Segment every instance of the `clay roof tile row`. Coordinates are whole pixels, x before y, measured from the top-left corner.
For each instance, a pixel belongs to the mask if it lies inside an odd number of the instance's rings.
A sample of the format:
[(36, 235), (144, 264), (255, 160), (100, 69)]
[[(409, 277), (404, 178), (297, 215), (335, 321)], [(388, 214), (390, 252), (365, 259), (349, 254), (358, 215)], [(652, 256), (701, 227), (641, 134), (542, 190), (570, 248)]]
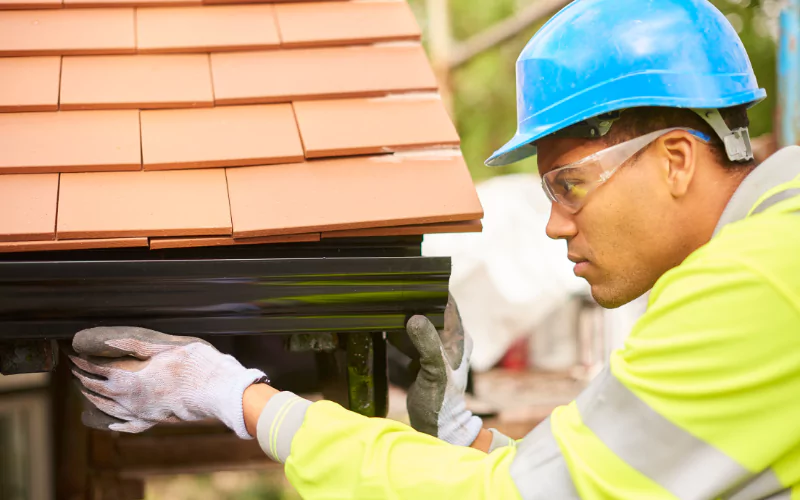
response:
[(336, 97), (357, 97), (378, 96), (401, 92), (428, 92), (436, 90), (436, 82), (421, 46), (366, 46), (205, 54), (78, 56), (0, 57), (0, 112), (96, 109), (209, 107), (216, 105), (285, 102)]
[(299, 162), (306, 158), (382, 153), (412, 148), (458, 145), (458, 136), (439, 98), (419, 96), (413, 99), (373, 98), (299, 102), (288, 104), (233, 106), (194, 109), (75, 111), (48, 113), (0, 113), (0, 173), (38, 173), (137, 170), (156, 170), (255, 165), (286, 162)]
[(0, 241), (142, 237), (209, 236), (214, 235), (245, 238), (474, 220), (483, 215), (476, 195), (466, 196), (472, 186), (462, 158), (456, 155), (433, 154), (429, 156), (401, 156), (352, 157), (293, 164), (184, 171), (0, 175), (0, 212), (14, 215), (0, 219)]
[[(79, 5), (103, 8), (32, 10), (12, 10), (0, 12), (0, 56), (133, 53), (137, 52), (201, 52), (227, 50), (247, 50), (279, 47), (301, 47), (358, 44), (404, 40), (420, 40), (420, 31), (407, 4), (403, 2), (307, 2), (294, 4), (204, 5), (164, 8), (140, 7), (120, 7), (133, 3), (126, 1), (81, 1)], [(15, 4), (13, 0), (0, 0), (0, 6), (18, 6), (37, 9), (29, 4)], [(157, 0), (158, 4), (182, 3)], [(147, 1), (135, 3), (147, 6)]]

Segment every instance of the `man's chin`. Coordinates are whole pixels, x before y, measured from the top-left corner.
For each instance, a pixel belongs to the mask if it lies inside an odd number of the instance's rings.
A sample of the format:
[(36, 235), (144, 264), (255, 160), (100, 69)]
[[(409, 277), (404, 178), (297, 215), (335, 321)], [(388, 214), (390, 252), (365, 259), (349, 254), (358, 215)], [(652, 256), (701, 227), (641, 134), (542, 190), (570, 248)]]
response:
[(629, 298), (619, 292), (599, 284), (594, 284), (590, 283), (592, 298), (602, 307), (608, 309), (614, 309), (622, 306), (634, 300), (636, 297)]

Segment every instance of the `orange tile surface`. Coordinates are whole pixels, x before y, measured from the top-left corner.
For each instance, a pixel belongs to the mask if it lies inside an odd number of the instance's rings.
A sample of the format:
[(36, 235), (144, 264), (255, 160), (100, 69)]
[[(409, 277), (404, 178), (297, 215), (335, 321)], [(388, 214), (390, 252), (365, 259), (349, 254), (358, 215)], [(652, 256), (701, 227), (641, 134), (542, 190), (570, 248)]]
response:
[(213, 103), (213, 97), (208, 58), (205, 54), (137, 55), (64, 57), (62, 65), (60, 106), (62, 110), (77, 109), (166, 108), (191, 107), (210, 107)]
[(448, 233), (457, 233), (482, 232), (482, 223), (479, 219), (474, 221), (456, 222), (386, 227), (335, 231), (322, 233), (322, 238), (362, 237), (397, 236), (418, 235)]
[[(210, 5), (233, 4), (252, 4), (271, 3), (275, 4), (279, 3), (301, 1), (310, 1), (308, 0), (243, 0), (204, 0), (203, 4)], [(322, 0), (325, 1), (337, 2), (342, 0)], [(360, 1), (362, 0), (355, 0)]]
[(457, 153), (458, 135), (437, 92), (437, 81), (420, 41), (421, 31), (406, 0), (0, 0), (0, 215), (0, 253), (139, 245), (154, 249), (318, 241), (322, 238), (399, 236), (480, 230), (481, 206), (462, 157)]
[(58, 194), (59, 174), (27, 175), (0, 175), (0, 223), (0, 241), (51, 240), (55, 238), (56, 205)]
[(212, 6), (171, 8), (145, 8), (137, 9), (137, 48), (139, 52), (201, 52), (227, 50), (248, 50), (278, 46), (280, 42), (272, 4), (258, 5)]
[(0, 113), (0, 174), (21, 173), (73, 172), (120, 170), (137, 170), (141, 168), (139, 125), (139, 112), (135, 110), (120, 110), (116, 111), (80, 111), (33, 113)]
[(76, 174), (63, 174), (61, 180), (58, 207), (57, 236), (60, 239), (107, 238), (134, 236), (171, 236), (228, 235), (231, 231), (231, 224), (224, 168), (193, 171), (155, 172), (123, 172)]
[(83, 54), (102, 54), (131, 53), (135, 51), (134, 12), (130, 7), (119, 9), (68, 9), (0, 11), (0, 56)]
[(269, 235), (441, 222), (482, 219), (482, 209), (465, 163), (460, 156), (398, 157), (393, 155), (384, 157), (356, 157), (291, 164), (227, 169), (234, 237), (251, 237)]
[(68, 8), (97, 7), (137, 7), (142, 6), (146, 7), (165, 6), (193, 6), (202, 5), (202, 0), (64, 0), (64, 7)]
[(296, 2), (277, 4), (276, 10), (282, 41), (285, 46), (312, 46), (404, 40), (419, 40), (421, 33), (409, 5), (404, 1), (365, 1), (361, 2)]
[(351, 99), (298, 102), (293, 104), (307, 158), (391, 152), (396, 150), (441, 145), (458, 145), (459, 137), (440, 99), (403, 97), (397, 98)]
[(45, 57), (18, 57), (0, 58), (0, 112), (19, 111), (50, 111), (58, 109), (59, 81), (61, 58), (57, 56)]
[(79, 250), (121, 248), (144, 247), (148, 246), (148, 238), (116, 238), (113, 239), (60, 240), (52, 241), (32, 241), (4, 243), (0, 242), (0, 253), (23, 252), (50, 251), (59, 250)]
[(0, 0), (0, 10), (23, 9), (36, 9), (57, 8), (61, 8), (62, 6), (61, 0)]
[(211, 54), (211, 60), (216, 104), (229, 104), (259, 102), (287, 102), (291, 100), (315, 98), (384, 95), (388, 93), (416, 90), (429, 91), (437, 88), (437, 82), (421, 46), (365, 46), (315, 49), (273, 50), (269, 51)]
[(236, 239), (229, 237), (209, 237), (187, 238), (154, 238), (150, 240), (150, 249), (156, 249), (181, 248), (218, 246), (230, 246), (241, 245), (264, 244), (308, 242), (315, 242), (320, 241), (320, 237), (319, 233), (312, 233), (308, 234), (286, 235)]
[(141, 116), (144, 169), (148, 170), (253, 165), (268, 163), (299, 161), (303, 159), (303, 153), (291, 105), (287, 104), (275, 105), (235, 106), (218, 107), (206, 109), (142, 111)]

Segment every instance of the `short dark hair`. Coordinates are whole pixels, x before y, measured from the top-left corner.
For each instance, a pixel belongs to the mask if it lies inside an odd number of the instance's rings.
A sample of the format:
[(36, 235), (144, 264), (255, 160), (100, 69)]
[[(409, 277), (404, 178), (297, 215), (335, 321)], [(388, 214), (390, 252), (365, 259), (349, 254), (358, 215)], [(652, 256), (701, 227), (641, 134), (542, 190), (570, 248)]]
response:
[[(752, 168), (756, 165), (753, 160), (746, 162), (735, 162), (728, 159), (723, 143), (708, 123), (690, 109), (680, 108), (654, 107), (639, 107), (624, 110), (617, 121), (615, 121), (607, 135), (603, 139), (612, 145), (658, 130), (673, 127), (684, 127), (694, 129), (707, 135), (711, 138), (710, 145), (719, 164), (724, 168), (739, 171)], [(719, 109), (721, 115), (730, 129), (750, 126), (746, 105), (732, 107)]]

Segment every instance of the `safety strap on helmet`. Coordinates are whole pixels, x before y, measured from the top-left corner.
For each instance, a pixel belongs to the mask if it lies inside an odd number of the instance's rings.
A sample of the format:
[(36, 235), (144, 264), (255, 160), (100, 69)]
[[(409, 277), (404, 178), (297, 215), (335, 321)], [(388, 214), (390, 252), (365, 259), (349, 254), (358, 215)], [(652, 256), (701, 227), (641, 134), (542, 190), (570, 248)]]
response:
[(742, 127), (731, 130), (725, 122), (718, 109), (691, 109), (696, 113), (705, 121), (709, 124), (722, 141), (725, 147), (727, 155), (730, 161), (739, 162), (746, 162), (754, 159), (748, 127)]

